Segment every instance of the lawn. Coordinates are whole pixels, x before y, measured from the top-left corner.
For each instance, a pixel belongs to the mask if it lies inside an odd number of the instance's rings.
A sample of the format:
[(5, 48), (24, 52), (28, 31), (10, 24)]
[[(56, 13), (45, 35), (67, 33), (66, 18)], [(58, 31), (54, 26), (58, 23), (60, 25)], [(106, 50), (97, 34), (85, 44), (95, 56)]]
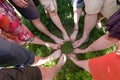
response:
[[(79, 68), (75, 65), (74, 65), (68, 58), (66, 63), (60, 71), (55, 78), (55, 80), (92, 80), (92, 78), (90, 74), (81, 68)], [(72, 33), (74, 25), (73, 20), (73, 15), (72, 8), (70, 0), (57, 0), (58, 2), (58, 13), (62, 22), (62, 23), (64, 26), (64, 27), (69, 35)], [(44, 23), (50, 32), (59, 37), (62, 38), (62, 37), (61, 33), (51, 21), (45, 14), (42, 6), (41, 5), (37, 7), (40, 12), (42, 22)], [(27, 47), (25, 48), (27, 48), (37, 55), (42, 56), (47, 56), (51, 54), (51, 53), (55, 51), (53, 50), (52, 49), (45, 46), (29, 44), (25, 46)], [(105, 33), (105, 28), (103, 27), (99, 29), (95, 27), (92, 32), (91, 32), (89, 41), (85, 43), (80, 47), (82, 48), (86, 48), (88, 46), (94, 41)], [(89, 52), (88, 54), (80, 55), (82, 54), (77, 55), (78, 59), (88, 59), (99, 56), (103, 55), (108, 52), (113, 51), (115, 48), (115, 46), (113, 46), (105, 50), (94, 52), (93, 53)], [(26, 19), (22, 18), (22, 22), (23, 21), (25, 25), (27, 25), (30, 30), (37, 36), (43, 40), (46, 41), (55, 43), (51, 40), (51, 39), (42, 33), (37, 30), (34, 26), (29, 23)], [(73, 50), (73, 46), (72, 48), (71, 42), (66, 42), (66, 43), (62, 45), (61, 50), (66, 54), (68, 54), (72, 52)], [(77, 35), (77, 39), (80, 39), (82, 35), (83, 31), (84, 17), (82, 16), (79, 22), (79, 34)], [(57, 60), (54, 61), (46, 63), (48, 64), (42, 65), (46, 67), (54, 66), (57, 62)]]

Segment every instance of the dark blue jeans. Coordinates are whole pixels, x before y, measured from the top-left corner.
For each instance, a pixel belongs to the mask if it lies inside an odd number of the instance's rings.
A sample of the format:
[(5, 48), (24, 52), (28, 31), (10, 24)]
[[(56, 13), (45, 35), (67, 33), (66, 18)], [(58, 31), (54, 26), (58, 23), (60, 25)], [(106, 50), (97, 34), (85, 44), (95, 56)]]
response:
[(29, 51), (23, 47), (19, 45), (18, 45), (15, 43), (5, 40), (1, 38), (0, 39), (0, 67), (11, 66), (27, 66), (33, 63), (34, 61), (34, 57), (33, 53)]
[(82, 8), (84, 5), (84, 0), (71, 0), (71, 2), (72, 6), (78, 8)]
[(26, 2), (30, 5), (26, 8), (23, 8), (19, 7), (11, 0), (9, 0), (12, 5), (26, 18), (30, 20), (40, 19), (38, 18), (40, 18), (40, 14), (34, 2), (32, 1), (34, 0), (26, 0)]

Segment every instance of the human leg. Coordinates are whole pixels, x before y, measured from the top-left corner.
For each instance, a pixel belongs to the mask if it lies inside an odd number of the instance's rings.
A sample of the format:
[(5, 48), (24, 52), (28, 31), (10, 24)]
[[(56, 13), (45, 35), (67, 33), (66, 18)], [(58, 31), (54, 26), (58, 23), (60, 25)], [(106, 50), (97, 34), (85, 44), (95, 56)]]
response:
[[(0, 76), (1, 80), (42, 80), (42, 78), (39, 68), (37, 66), (33, 67), (34, 66), (30, 67), (32, 66), (26, 66), (28, 67), (24, 67), (20, 68), (22, 67), (16, 68), (6, 68), (0, 69)], [(18, 75), (19, 75), (19, 76), (18, 77)]]
[(71, 41), (74, 42), (77, 36), (79, 28), (78, 25), (80, 17), (82, 12), (82, 8), (84, 4), (84, 1), (82, 0), (71, 0), (72, 6), (73, 6), (74, 20), (74, 30), (70, 37)]
[(56, 43), (61, 44), (64, 42), (62, 39), (60, 39), (52, 34), (52, 32), (51, 34), (42, 22), (41, 22), (39, 18), (40, 18), (39, 12), (38, 12), (37, 8), (32, 0), (28, 0), (27, 2), (29, 3), (29, 6), (25, 8), (18, 7), (12, 0), (9, 0), (18, 11), (26, 18), (30, 20), (37, 29), (45, 34), (55, 41)]
[(82, 8), (78, 8), (80, 9), (73, 9), (74, 15), (74, 30), (70, 37), (71, 41), (74, 42), (77, 36), (78, 32), (79, 29), (78, 24), (82, 10)]
[[(112, 8), (105, 7), (105, 6), (111, 3), (113, 4), (112, 7), (117, 7), (113, 5), (116, 3), (115, 2), (114, 0), (108, 1), (110, 3), (107, 3), (107, 0), (105, 2), (102, 0), (97, 1), (99, 0), (97, 0), (96, 4), (97, 3), (96, 5), (98, 5), (98, 6), (94, 6), (93, 10), (95, 7), (95, 10), (93, 11), (92, 12), (90, 8), (89, 10), (89, 8), (91, 4), (87, 2), (90, 2), (88, 0), (84, 0), (86, 5), (86, 11), (87, 13), (85, 17), (84, 30), (82, 38), (74, 43), (73, 44), (74, 48), (78, 47), (79, 46), (87, 40), (91, 31), (94, 27), (96, 24), (97, 18), (97, 13), (100, 12), (101, 8), (103, 10), (102, 11), (103, 15), (107, 18), (108, 18), (108, 16), (106, 13), (109, 11), (111, 11)], [(116, 8), (115, 9), (112, 13), (116, 11), (117, 9), (118, 11), (118, 7)], [(90, 13), (93, 15), (88, 15), (88, 13)], [(106, 3), (106, 5), (103, 5), (104, 4), (102, 3)], [(103, 9), (102, 8), (102, 5), (104, 8)], [(105, 13), (107, 15), (106, 17), (105, 15)], [(93, 0), (94, 2), (96, 1), (94, 0)], [(96, 14), (92, 14), (94, 13), (96, 13)], [(110, 15), (109, 16), (111, 16), (111, 12)]]
[(90, 70), (88, 64), (89, 60), (79, 60), (77, 59), (75, 54), (69, 54), (68, 56), (70, 60), (71, 60), (79, 67), (84, 69), (89, 72), (90, 72)]
[(120, 50), (120, 39), (117, 44), (117, 50)]
[(46, 14), (48, 14), (53, 23), (57, 26), (57, 28), (61, 30), (63, 35), (63, 37), (65, 41), (69, 41), (69, 38), (66, 31), (63, 26), (59, 17), (57, 13), (57, 5), (56, 0), (40, 0), (40, 1), (43, 6), (45, 10)]
[(85, 6), (85, 11), (86, 13), (84, 23), (84, 28), (82, 38), (73, 43), (74, 48), (78, 47), (82, 44), (88, 40), (89, 36), (90, 33), (92, 29), (93, 29), (97, 22), (97, 18), (98, 14), (101, 10), (104, 2), (104, 0), (84, 0)]
[(50, 18), (55, 25), (56, 25), (58, 29), (60, 29), (63, 35), (63, 37), (65, 41), (69, 41), (69, 37), (61, 22), (61, 21), (56, 11), (51, 12), (50, 10), (49, 13)]
[(57, 37), (48, 31), (48, 30), (43, 24), (40, 20), (41, 19), (34, 19), (36, 20), (32, 20), (32, 22), (36, 27), (36, 28), (48, 36), (56, 42), (56, 43), (61, 44), (65, 41)]
[(82, 38), (74, 42), (73, 45), (74, 48), (78, 47), (88, 40), (89, 36), (90, 33), (96, 24), (97, 20), (97, 14), (86, 14), (85, 16), (84, 25), (84, 29)]
[(119, 32), (120, 34), (120, 29), (118, 25), (120, 24), (119, 19), (119, 15), (120, 17), (119, 13), (120, 11), (119, 10), (111, 16), (106, 24), (106, 30), (110, 32), (109, 33), (104, 35), (95, 41), (87, 48), (82, 50), (83, 49), (75, 49), (74, 52), (77, 53), (83, 53), (95, 51), (102, 50), (107, 48), (111, 46), (115, 43), (118, 42), (119, 38), (120, 40), (120, 36)]
[(17, 44), (13, 42), (5, 40), (1, 38), (0, 39), (0, 50), (1, 56), (0, 54), (1, 59), (0, 57), (0, 63), (1, 65), (0, 66), (22, 66), (20, 65), (24, 66), (27, 66), (33, 63), (34, 61), (34, 56), (32, 52), (24, 48), (24, 47)]
[[(47, 57), (42, 58), (42, 57), (35, 56), (35, 59), (33, 53), (29, 51), (23, 47), (19, 45), (15, 44), (17, 43), (10, 42), (1, 38), (0, 39), (0, 45), (1, 43), (0, 48), (0, 53), (3, 55), (0, 55), (1, 56), (0, 60), (1, 64), (0, 66), (22, 66), (20, 65), (25, 66), (27, 66), (33, 63), (33, 65), (40, 65), (52, 60), (59, 58), (61, 55), (61, 50), (57, 50), (49, 56)], [(6, 61), (7, 59), (7, 63)]]
[(98, 18), (96, 26), (97, 28), (101, 28), (103, 24), (102, 25), (102, 21), (105, 17), (100, 13), (98, 14)]
[(120, 54), (120, 39), (117, 43), (117, 50), (116, 51), (119, 56)]
[(49, 43), (51, 42), (46, 42), (42, 40), (35, 36), (32, 42), (30, 43), (43, 45), (47, 47), (51, 47), (52, 49), (56, 49), (60, 48), (60, 45), (59, 44)]
[(106, 34), (104, 35), (95, 41), (88, 47), (85, 49), (80, 49), (78, 48), (73, 51), (75, 53), (83, 53), (90, 52), (97, 51), (109, 48), (111, 46), (117, 42), (118, 42), (118, 39), (114, 38), (108, 36), (108, 34)]
[(19, 43), (17, 44), (21, 44), (21, 45), (25, 43), (26, 42), (27, 43), (31, 42), (30, 43), (42, 45), (49, 47), (47, 48), (51, 47), (52, 49), (56, 49), (60, 48), (61, 45), (60, 44), (56, 44), (48, 42), (46, 42), (35, 36), (31, 33), (31, 32), (25, 25), (21, 24), (20, 26), (16, 27), (16, 29), (15, 29), (13, 34), (15, 34), (16, 36), (16, 33), (19, 40), (18, 41), (16, 40), (14, 41)]
[(54, 52), (49, 56), (45, 57), (35, 56), (35, 59), (33, 64), (31, 65), (34, 66), (38, 66), (46, 63), (46, 62), (54, 60), (60, 57), (61, 55), (61, 50), (57, 50)]
[(56, 75), (65, 63), (66, 62), (66, 58), (65, 54), (62, 54), (62, 55), (59, 60), (56, 66), (51, 68), (47, 68), (39, 67), (40, 70), (42, 75), (42, 79), (45, 80), (53, 80)]
[(101, 10), (102, 15), (106, 18), (109, 19), (109, 17), (113, 15), (114, 13), (120, 9), (120, 6), (118, 5), (116, 5), (116, 0), (105, 0), (104, 3), (104, 4)]

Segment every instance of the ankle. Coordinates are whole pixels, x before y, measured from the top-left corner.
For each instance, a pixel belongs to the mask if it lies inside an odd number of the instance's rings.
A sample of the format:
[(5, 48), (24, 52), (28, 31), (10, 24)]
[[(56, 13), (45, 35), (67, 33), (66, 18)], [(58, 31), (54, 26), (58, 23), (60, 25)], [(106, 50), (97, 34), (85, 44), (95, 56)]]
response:
[(57, 65), (55, 66), (57, 71), (59, 72), (60, 68), (61, 70), (61, 65)]
[(87, 47), (85, 50), (84, 48), (84, 53), (90, 52), (89, 51), (89, 49)]
[(77, 28), (75, 29), (74, 30), (74, 31), (78, 31), (78, 28)]

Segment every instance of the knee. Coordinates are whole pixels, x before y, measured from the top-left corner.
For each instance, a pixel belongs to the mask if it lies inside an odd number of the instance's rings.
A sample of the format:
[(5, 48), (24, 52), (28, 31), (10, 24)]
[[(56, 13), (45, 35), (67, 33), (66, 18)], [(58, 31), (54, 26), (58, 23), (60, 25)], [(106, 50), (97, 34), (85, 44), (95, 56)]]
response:
[(33, 24), (38, 22), (42, 22), (41, 21), (38, 17), (38, 19), (31, 20), (31, 21)]
[(48, 11), (48, 13), (50, 16), (54, 16), (57, 15), (57, 11), (53, 10), (55, 11)]

